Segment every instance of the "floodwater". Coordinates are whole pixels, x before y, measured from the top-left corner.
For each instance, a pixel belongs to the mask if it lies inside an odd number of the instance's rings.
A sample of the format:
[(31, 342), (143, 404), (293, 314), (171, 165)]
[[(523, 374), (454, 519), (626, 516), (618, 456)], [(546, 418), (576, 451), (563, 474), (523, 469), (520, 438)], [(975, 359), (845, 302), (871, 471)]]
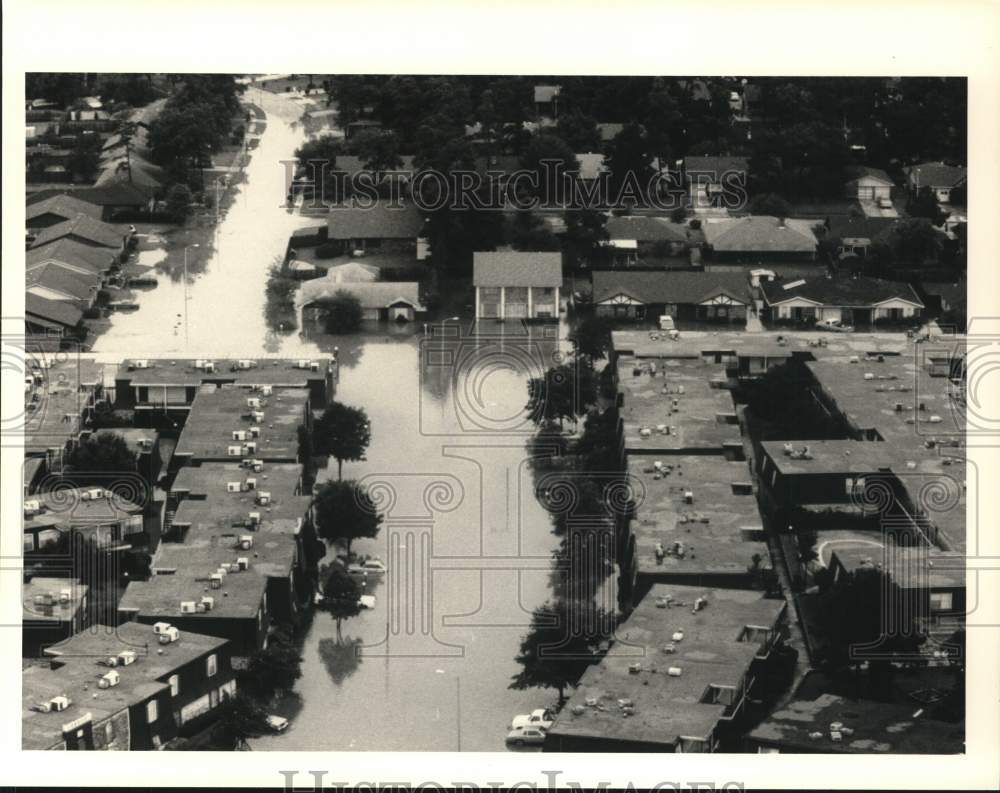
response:
[[(340, 640), (332, 616), (317, 613), (303, 646), (303, 675), (293, 695), (275, 709), (293, 720), (286, 733), (253, 741), (254, 749), (303, 750), (503, 750), (507, 723), (516, 714), (554, 703), (552, 691), (511, 691), (507, 686), (519, 667), (514, 659), (533, 610), (551, 595), (550, 558), (556, 545), (548, 516), (535, 498), (524, 446), (528, 429), (523, 423), (526, 374), (541, 366), (556, 349), (553, 341), (536, 339), (433, 338), (371, 339), (342, 349), (338, 400), (365, 407), (374, 431), (366, 461), (344, 464), (344, 477), (365, 481), (386, 517), (378, 540), (354, 542), (353, 551), (380, 556), (389, 568), (385, 577), (369, 577), (368, 592), (376, 596), (375, 608), (343, 622)], [(328, 474), (336, 477), (335, 461)]]
[[(292, 214), (282, 205), (287, 186), (283, 165), (305, 138), (296, 120), (302, 111), (287, 99), (253, 89), (248, 97), (267, 112), (267, 126), (247, 168), (247, 179), (219, 227), (213, 251), (192, 250), (186, 291), (183, 281), (160, 277), (159, 287), (139, 294), (140, 310), (115, 316), (93, 350), (101, 358), (162, 354), (255, 357), (265, 353), (297, 358), (339, 352), (338, 400), (365, 408), (372, 422), (372, 442), (365, 461), (344, 464), (343, 476), (365, 481), (386, 517), (379, 539), (354, 543), (354, 551), (381, 556), (389, 568), (386, 576), (366, 584), (376, 607), (342, 623), (340, 635), (331, 616), (317, 613), (303, 641), (303, 675), (292, 694), (273, 709), (292, 718), (287, 731), (252, 742), (257, 750), (503, 750), (508, 721), (516, 714), (554, 703), (553, 691), (512, 691), (507, 686), (518, 668), (515, 658), (532, 610), (550, 598), (550, 557), (557, 544), (548, 515), (535, 498), (524, 444), (531, 429), (525, 422), (526, 380), (552, 364), (563, 334), (554, 327), (485, 329), (470, 335), (469, 320), (409, 328), (381, 326), (353, 336), (332, 337), (314, 323), (293, 334), (269, 331), (263, 315), (265, 274), (276, 256), (282, 254), (292, 230), (316, 221)], [(336, 477), (335, 461), (325, 475)]]

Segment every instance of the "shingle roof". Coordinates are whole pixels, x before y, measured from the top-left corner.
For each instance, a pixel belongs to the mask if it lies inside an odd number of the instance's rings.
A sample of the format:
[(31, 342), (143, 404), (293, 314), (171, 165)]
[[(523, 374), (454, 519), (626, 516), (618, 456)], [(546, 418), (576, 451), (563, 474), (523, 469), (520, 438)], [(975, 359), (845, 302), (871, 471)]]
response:
[(965, 167), (948, 165), (942, 162), (929, 162), (909, 166), (903, 169), (912, 183), (918, 187), (928, 186), (933, 187), (953, 187), (966, 180), (967, 171)]
[(102, 222), (79, 212), (74, 218), (47, 228), (41, 231), (31, 248), (36, 249), (68, 236), (73, 236), (91, 241), (101, 246), (111, 248), (121, 248), (123, 244), (123, 235), (111, 225)]
[(863, 277), (855, 278), (821, 278), (800, 279), (802, 284), (785, 290), (784, 285), (795, 282), (782, 281), (762, 282), (761, 287), (766, 302), (771, 306), (796, 297), (809, 299), (824, 305), (846, 307), (868, 307), (893, 298), (903, 299), (922, 307), (922, 302), (910, 284)]
[(25, 311), (27, 315), (32, 315), (51, 322), (68, 327), (75, 327), (82, 318), (82, 311), (71, 302), (51, 300), (34, 295), (26, 292), (25, 299)]
[(562, 285), (562, 254), (557, 252), (478, 252), (474, 253), (474, 267), (473, 282), (474, 286), (492, 287), (557, 287)]
[(27, 204), (30, 205), (54, 196), (62, 194), (69, 195), (82, 201), (99, 206), (143, 206), (147, 201), (145, 194), (135, 186), (125, 183), (111, 183), (99, 186), (71, 189), (47, 189), (31, 193), (27, 197)]
[(731, 218), (717, 221), (713, 219), (703, 225), (707, 243), (716, 251), (735, 252), (814, 252), (817, 241), (812, 229), (815, 221), (788, 219), (781, 223), (778, 218), (767, 216), (749, 216), (740, 218)]
[(748, 281), (743, 273), (733, 272), (638, 271), (623, 270), (595, 271), (592, 277), (594, 303), (600, 303), (621, 293), (645, 303), (666, 303), (699, 304), (717, 295), (724, 294), (746, 304), (750, 301)]
[(87, 299), (92, 297), (100, 286), (101, 278), (97, 275), (87, 276), (70, 270), (56, 262), (50, 262), (26, 272), (26, 287), (38, 286), (45, 287), (65, 294), (77, 299)]
[(878, 179), (889, 185), (893, 185), (893, 181), (885, 171), (881, 169), (864, 166), (856, 166), (846, 170), (849, 177), (848, 185), (853, 183), (864, 177), (868, 177)]
[(419, 298), (419, 282), (337, 282), (324, 279), (315, 279), (306, 282), (302, 285), (299, 298), (301, 304), (306, 305), (331, 298), (339, 291), (344, 291), (358, 298), (364, 309), (384, 309), (400, 301), (408, 302), (418, 311), (426, 310)]
[(848, 216), (844, 217), (831, 217), (827, 233), (827, 239), (853, 238), (874, 240), (882, 236), (891, 230), (899, 220), (898, 218), (868, 217)]
[(29, 270), (34, 266), (40, 265), (52, 261), (74, 266), (86, 270), (97, 273), (102, 273), (108, 270), (112, 264), (114, 252), (109, 249), (96, 247), (65, 237), (38, 248), (34, 248), (26, 252), (26, 266)]
[(32, 220), (43, 215), (52, 214), (70, 220), (81, 214), (87, 215), (95, 219), (100, 219), (101, 211), (97, 205), (87, 202), (68, 194), (59, 194), (28, 205), (26, 209), (26, 219), (30, 228)]
[(684, 165), (685, 173), (695, 172), (721, 175), (728, 172), (746, 172), (748, 168), (748, 158), (736, 156), (689, 156), (684, 158)]
[(409, 204), (399, 207), (392, 207), (384, 203), (380, 203), (370, 208), (350, 207), (332, 207), (328, 221), (328, 238), (332, 240), (377, 239), (415, 239), (420, 236), (425, 221), (415, 205)]
[(644, 216), (611, 217), (607, 222), (606, 227), (609, 239), (631, 239), (640, 242), (657, 242), (661, 241), (680, 242), (685, 242), (687, 238), (684, 226), (672, 222), (665, 218)]

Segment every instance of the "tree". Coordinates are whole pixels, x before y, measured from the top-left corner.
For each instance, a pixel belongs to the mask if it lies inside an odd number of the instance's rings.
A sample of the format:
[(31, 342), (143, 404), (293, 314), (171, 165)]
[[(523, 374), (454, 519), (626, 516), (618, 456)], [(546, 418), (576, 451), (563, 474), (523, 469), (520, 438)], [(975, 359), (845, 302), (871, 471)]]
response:
[[(886, 678), (892, 670), (891, 658), (895, 655), (905, 656), (914, 653), (925, 640), (916, 622), (917, 609), (905, 601), (898, 588), (892, 582), (889, 574), (875, 567), (858, 569), (837, 583), (823, 596), (818, 609), (822, 630), (826, 641), (821, 657), (828, 666), (857, 668), (866, 659), (873, 691), (884, 692), (889, 690)], [(885, 615), (891, 615), (895, 624), (890, 627), (884, 624)]]
[(290, 633), (286, 629), (280, 628), (269, 634), (267, 647), (256, 651), (250, 658), (246, 676), (252, 681), (255, 691), (268, 698), (276, 690), (290, 690), (301, 676), (301, 663), (303, 659), (299, 653), (299, 649)]
[(323, 586), (323, 596), (319, 606), (320, 610), (328, 612), (335, 619), (337, 638), (339, 641), (342, 636), (341, 631), (342, 621), (360, 614), (361, 610), (360, 599), (362, 592), (358, 582), (338, 562), (330, 566), (328, 577)]
[(590, 315), (581, 318), (569, 332), (569, 339), (573, 346), (576, 354), (589, 357), (592, 361), (605, 358), (611, 345), (611, 332), (613, 324), (610, 319), (594, 315)]
[(934, 192), (930, 187), (924, 186), (908, 200), (906, 207), (907, 214), (915, 218), (926, 218), (935, 226), (940, 226), (948, 215), (941, 208)]
[(510, 242), (515, 249), (521, 251), (543, 251), (556, 252), (562, 249), (559, 240), (551, 230), (536, 215), (529, 211), (521, 211), (516, 213), (510, 227)]
[(166, 207), (166, 211), (179, 222), (185, 221), (190, 214), (193, 200), (193, 195), (191, 190), (186, 183), (176, 183), (168, 191), (165, 199)]
[(354, 332), (360, 327), (364, 314), (360, 299), (343, 289), (337, 291), (325, 304), (326, 316), (326, 329), (329, 334), (346, 334)]
[(344, 461), (360, 461), (365, 459), (365, 454), (371, 439), (370, 422), (364, 409), (350, 406), (334, 401), (325, 410), (314, 431), (314, 448), (316, 453), (332, 455), (338, 462), (338, 481), (342, 476), (342, 465)]
[(641, 126), (635, 123), (630, 123), (623, 128), (610, 143), (605, 163), (611, 172), (611, 187), (614, 202), (621, 204), (626, 197), (632, 197), (632, 204), (644, 202), (647, 198), (647, 192), (655, 172), (652, 166), (653, 157), (650, 153), (650, 145)]
[(271, 729), (267, 721), (267, 713), (259, 702), (251, 696), (243, 692), (238, 692), (233, 696), (224, 698), (219, 707), (218, 715), (219, 723), (226, 735), (230, 737), (239, 749), (247, 748), (249, 739), (260, 737)]
[(573, 356), (566, 362), (550, 368), (542, 377), (531, 378), (528, 383), (529, 400), (526, 408), (535, 424), (540, 424), (544, 421), (558, 421), (561, 428), (564, 419), (575, 419), (586, 414), (589, 407), (597, 402), (597, 380), (591, 360), (585, 356)]
[(601, 143), (596, 120), (577, 109), (560, 114), (556, 127), (557, 135), (575, 152), (597, 152)]
[(135, 453), (128, 445), (123, 436), (112, 432), (99, 432), (80, 442), (69, 455), (67, 463), (70, 472), (74, 475), (74, 479), (87, 480), (87, 474), (96, 474), (105, 480), (116, 475), (133, 473), (137, 470)]
[(528, 633), (523, 637), (517, 659), (523, 668), (512, 678), (510, 688), (520, 690), (537, 687), (556, 688), (561, 706), (565, 700), (565, 689), (577, 683), (587, 667), (601, 657), (597, 647), (610, 637), (614, 628), (613, 618), (591, 602), (560, 599), (553, 603), (547, 603), (534, 611)]
[(609, 237), (606, 229), (607, 215), (594, 209), (568, 210), (565, 214), (566, 229), (565, 238), (566, 250), (572, 266), (579, 267), (603, 258), (606, 253), (605, 243)]
[(550, 133), (540, 133), (532, 137), (521, 157), (521, 164), (524, 169), (534, 174), (538, 187), (532, 191), (534, 197), (547, 207), (562, 206), (569, 197), (571, 173), (579, 171), (579, 165), (575, 154), (562, 138)]
[(787, 218), (792, 212), (792, 206), (780, 196), (773, 193), (765, 193), (755, 196), (749, 203), (749, 211), (751, 215), (756, 215), (771, 216), (781, 218)]
[(330, 543), (339, 540), (345, 541), (348, 554), (350, 556), (352, 540), (360, 538), (375, 538), (378, 534), (383, 518), (377, 511), (376, 507), (366, 488), (350, 479), (346, 481), (326, 482), (318, 486), (314, 499), (318, 536)]
[(397, 137), (394, 132), (378, 131), (363, 131), (353, 137), (350, 144), (351, 150), (361, 159), (365, 169), (380, 174), (390, 171), (398, 170), (402, 166), (403, 161), (400, 155), (400, 145)]
[(908, 267), (918, 267), (928, 262), (936, 262), (942, 251), (944, 237), (939, 230), (935, 228), (930, 220), (918, 217), (905, 219), (895, 224), (886, 241), (892, 262), (897, 266)]

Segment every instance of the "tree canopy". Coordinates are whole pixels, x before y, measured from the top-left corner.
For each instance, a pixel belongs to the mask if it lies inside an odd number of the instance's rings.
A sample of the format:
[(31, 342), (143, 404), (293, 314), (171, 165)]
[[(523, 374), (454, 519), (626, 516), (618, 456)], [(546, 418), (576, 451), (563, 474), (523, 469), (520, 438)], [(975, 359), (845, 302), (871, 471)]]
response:
[(344, 541), (349, 555), (353, 540), (361, 538), (374, 538), (378, 535), (383, 519), (365, 487), (351, 480), (324, 482), (317, 487), (314, 497), (318, 536), (328, 542)]
[(371, 439), (370, 421), (364, 409), (347, 405), (334, 401), (327, 407), (315, 426), (313, 448), (316, 453), (332, 455), (338, 462), (338, 479), (341, 478), (343, 461), (364, 461), (366, 451)]

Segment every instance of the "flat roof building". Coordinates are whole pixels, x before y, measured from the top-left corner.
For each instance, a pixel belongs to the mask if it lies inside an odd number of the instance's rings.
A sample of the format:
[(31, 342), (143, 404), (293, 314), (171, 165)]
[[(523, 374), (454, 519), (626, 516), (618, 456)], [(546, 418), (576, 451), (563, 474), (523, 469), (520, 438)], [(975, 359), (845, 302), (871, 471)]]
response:
[(736, 590), (656, 585), (616, 631), (617, 639), (601, 662), (589, 667), (547, 734), (544, 751), (637, 752), (714, 752), (726, 730), (725, 725), (739, 715), (754, 684), (758, 666), (780, 642), (787, 603), (782, 599), (766, 599), (759, 593)]

